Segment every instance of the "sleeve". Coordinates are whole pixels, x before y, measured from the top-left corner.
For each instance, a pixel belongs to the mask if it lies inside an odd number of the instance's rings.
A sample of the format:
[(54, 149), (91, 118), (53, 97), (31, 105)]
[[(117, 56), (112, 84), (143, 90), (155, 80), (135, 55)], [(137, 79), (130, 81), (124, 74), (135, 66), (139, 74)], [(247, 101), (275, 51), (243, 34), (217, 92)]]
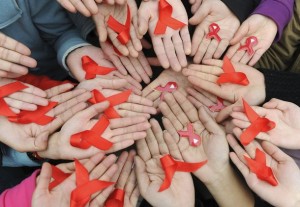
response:
[(260, 2), (260, 0), (222, 0), (226, 5), (236, 16), (240, 21), (241, 23), (247, 19), (248, 17), (254, 10), (258, 5)]
[(276, 41), (280, 40), (283, 31), (285, 27), (289, 22), (291, 19), (293, 14), (293, 10), (294, 0), (283, 0), (285, 1), (279, 0), (262, 0), (258, 7), (257, 7), (253, 13), (254, 14), (260, 14), (268, 17), (274, 21), (276, 23), (278, 30), (275, 40)]
[(37, 162), (35, 162), (29, 158), (26, 152), (22, 153), (15, 150), (7, 146), (6, 145), (4, 149), (5, 151), (5, 152), (2, 156), (2, 165), (5, 167), (20, 167), (24, 166), (33, 167), (40, 166), (41, 164)]
[(66, 63), (66, 59), (69, 53), (78, 48), (89, 44), (81, 37), (80, 33), (72, 22), (63, 8), (55, 1), (48, 1), (33, 0), (29, 1), (31, 12), (31, 16), (34, 23), (40, 32), (41, 37), (48, 43), (54, 47), (57, 52), (57, 57), (59, 64), (63, 67), (68, 70)]
[(79, 12), (75, 13), (68, 13), (69, 17), (77, 28), (78, 28), (82, 37), (86, 40), (89, 34), (95, 29), (95, 25), (93, 20), (90, 18), (84, 16)]
[(18, 185), (14, 187), (3, 192), (0, 196), (0, 206), (3, 207), (21, 207), (19, 206), (26, 207), (31, 207), (31, 203), (33, 194), (36, 187), (36, 178), (40, 171), (39, 170), (34, 172), (31, 176), (24, 180)]
[(295, 103), (296, 105), (300, 106), (300, 73), (295, 73), (284, 71), (279, 71), (264, 69), (259, 69), (264, 75), (265, 78), (266, 96), (265, 102), (269, 101), (270, 99), (275, 98)]

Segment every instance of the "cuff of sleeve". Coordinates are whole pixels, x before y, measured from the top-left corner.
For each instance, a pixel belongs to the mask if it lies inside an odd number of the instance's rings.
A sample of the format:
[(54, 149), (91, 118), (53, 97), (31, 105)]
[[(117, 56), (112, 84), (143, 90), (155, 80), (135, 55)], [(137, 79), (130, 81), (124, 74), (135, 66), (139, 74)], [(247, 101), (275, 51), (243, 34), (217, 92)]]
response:
[(70, 18), (71, 18), (73, 22), (80, 31), (81, 36), (86, 40), (88, 35), (94, 28), (95, 30), (95, 25), (92, 19), (84, 16), (79, 12), (75, 13), (68, 13)]
[(290, 20), (292, 16), (292, 11), (293, 7), (289, 8), (286, 4), (281, 1), (264, 1), (259, 5), (253, 13), (254, 14), (260, 14), (268, 17), (274, 21), (276, 23), (278, 31), (276, 36), (275, 38), (275, 42), (279, 41), (282, 35), (284, 29)]
[(33, 161), (28, 157), (26, 152), (24, 153), (19, 152), (11, 148), (7, 148), (5, 152), (7, 152), (3, 155), (2, 162), (3, 166), (8, 167), (18, 167), (27, 166), (31, 167), (40, 166), (40, 163), (35, 162)]

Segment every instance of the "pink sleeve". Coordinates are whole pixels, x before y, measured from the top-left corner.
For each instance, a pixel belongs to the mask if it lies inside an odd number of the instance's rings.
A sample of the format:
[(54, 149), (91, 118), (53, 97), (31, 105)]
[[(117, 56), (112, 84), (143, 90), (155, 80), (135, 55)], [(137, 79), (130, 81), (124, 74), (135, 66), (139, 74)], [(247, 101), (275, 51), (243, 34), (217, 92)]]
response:
[(29, 177), (24, 180), (18, 185), (14, 187), (3, 192), (0, 196), (0, 207), (31, 207), (32, 196), (36, 186), (36, 179), (37, 175), (41, 172), (37, 170)]

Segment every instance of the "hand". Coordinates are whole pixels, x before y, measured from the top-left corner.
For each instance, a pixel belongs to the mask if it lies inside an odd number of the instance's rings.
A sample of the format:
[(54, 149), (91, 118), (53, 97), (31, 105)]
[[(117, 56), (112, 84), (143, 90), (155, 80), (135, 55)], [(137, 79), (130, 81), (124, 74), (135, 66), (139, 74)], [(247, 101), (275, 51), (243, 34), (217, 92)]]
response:
[(49, 111), (46, 115), (53, 117), (57, 117), (53, 121), (48, 124), (44, 126), (38, 125), (34, 123), (22, 125), (8, 121), (5, 117), (0, 117), (0, 131), (1, 133), (0, 138), (1, 142), (2, 142), (16, 150), (22, 152), (34, 151), (38, 151), (45, 150), (47, 147), (49, 134), (53, 133), (59, 128), (69, 119), (76, 113), (82, 110), (86, 107), (85, 101), (86, 101), (91, 97), (90, 93), (87, 93), (83, 90), (76, 90), (60, 95), (54, 96), (50, 101), (55, 101), (59, 103), (55, 108)]
[(183, 160), (177, 146), (170, 134), (166, 132), (163, 132), (156, 120), (152, 119), (150, 121), (152, 128), (148, 130), (146, 139), (137, 141), (137, 146), (138, 156), (135, 157), (135, 170), (139, 187), (141, 194), (152, 206), (163, 207), (183, 207), (181, 206), (191, 207), (195, 205), (194, 190), (193, 182), (190, 173), (182, 172), (176, 172), (174, 176), (170, 187), (162, 192), (157, 192), (163, 182), (165, 175), (160, 162), (161, 155), (170, 154), (175, 160)]
[[(47, 94), (42, 90), (36, 87), (29, 84), (24, 83), (22, 83), (28, 87), (20, 91), (18, 91), (4, 98), (5, 101), (12, 110), (13, 112), (18, 113), (22, 110), (34, 111), (36, 110), (38, 106), (46, 106), (48, 105), (48, 101), (46, 98)], [(0, 87), (6, 85), (10, 83), (16, 82), (16, 81), (12, 79), (0, 78)]]
[(278, 148), (269, 142), (263, 141), (261, 146), (270, 160), (267, 165), (271, 167), (275, 176), (278, 181), (278, 186), (275, 187), (263, 181), (258, 179), (256, 175), (249, 170), (243, 157), (246, 153), (246, 156), (254, 158), (254, 157), (247, 153), (236, 141), (232, 135), (229, 135), (227, 138), (229, 143), (235, 152), (230, 152), (230, 157), (233, 162), (237, 167), (244, 177), (249, 187), (259, 196), (266, 201), (272, 205), (277, 206), (298, 206), (300, 203), (299, 191), (300, 187), (300, 171), (293, 159), (284, 153)]
[[(194, 56), (193, 62), (199, 64), (203, 60), (214, 58), (215, 59), (219, 59), (227, 48), (231, 39), (232, 39), (235, 33), (239, 29), (240, 23), (236, 16), (232, 13), (222, 1), (218, 0), (205, 0), (194, 15), (189, 21), (190, 24), (197, 26), (192, 39), (192, 50), (191, 55)], [(213, 23), (219, 24), (220, 29), (219, 34), (221, 41), (219, 42), (215, 39), (209, 39), (205, 37), (209, 32), (209, 26)]]
[(130, 55), (126, 57), (127, 56), (121, 56), (117, 54), (114, 50), (112, 45), (110, 43), (106, 42), (101, 42), (100, 44), (103, 51), (110, 59), (122, 75), (127, 75), (129, 71), (129, 73), (135, 80), (139, 82), (143, 81), (148, 84), (150, 82), (150, 78), (148, 78), (152, 76), (152, 70), (143, 52), (141, 50), (139, 53), (137, 58), (131, 57)]
[(142, 96), (154, 102), (154, 105), (152, 105), (156, 108), (159, 104), (161, 102), (160, 98), (161, 94), (161, 92), (154, 89), (158, 86), (164, 86), (169, 82), (176, 82), (178, 86), (178, 90), (185, 95), (187, 95), (186, 90), (185, 90), (189, 85), (189, 83), (186, 78), (180, 73), (170, 70), (164, 70), (160, 75), (145, 88), (144, 89), (142, 93)]
[(36, 60), (30, 57), (31, 52), (29, 48), (23, 44), (11, 38), (0, 32), (0, 77), (9, 78), (15, 78), (19, 77), (28, 73), (28, 68), (32, 68), (36, 67), (37, 63)]
[[(112, 43), (121, 54), (125, 56), (131, 55), (133, 57), (138, 57), (138, 52), (142, 50), (142, 46), (140, 40), (137, 36), (136, 28), (137, 26), (137, 6), (134, 0), (128, 0), (126, 4), (122, 5), (118, 5), (98, 4), (99, 12), (95, 15), (93, 15), (93, 20), (94, 20), (99, 37), (100, 42), (105, 42), (108, 36)], [(130, 9), (131, 19), (130, 32), (130, 36), (131, 40), (125, 45), (121, 44), (117, 38), (117, 33), (112, 30), (112, 29), (108, 27), (107, 22), (110, 15), (123, 25), (126, 21), (127, 17), (127, 4)]]
[[(82, 131), (91, 129), (97, 122), (98, 120), (92, 118), (100, 114), (109, 106), (109, 102), (106, 101), (101, 103), (97, 104), (91, 106), (85, 110), (78, 113), (72, 117), (69, 121), (65, 123), (60, 132), (56, 133), (50, 138), (47, 149), (38, 153), (40, 157), (55, 159), (68, 159), (70, 160), (75, 158), (80, 159), (87, 158), (101, 151), (93, 146), (87, 149), (82, 149), (74, 147), (70, 144), (70, 139), (72, 135)], [(130, 118), (111, 119), (109, 126), (103, 133), (103, 137), (115, 144), (105, 153), (114, 152), (127, 147), (134, 144), (134, 140), (143, 139), (146, 135), (145, 131), (150, 127), (145, 117), (132, 117)]]
[(151, 37), (154, 50), (163, 68), (167, 69), (167, 68), (171, 67), (175, 71), (179, 72), (181, 68), (187, 66), (187, 62), (186, 55), (189, 55), (191, 52), (191, 41), (189, 32), (188, 27), (188, 17), (184, 6), (180, 0), (167, 1), (173, 8), (172, 17), (186, 24), (187, 25), (179, 30), (173, 30), (172, 28), (168, 27), (165, 34), (161, 35), (154, 35), (155, 28), (159, 19), (158, 6), (158, 1), (147, 1), (142, 2), (139, 8), (138, 13), (138, 24), (139, 28), (138, 31), (141, 36), (145, 35), (148, 30)]
[[(266, 52), (273, 42), (277, 33), (277, 26), (273, 20), (265, 16), (259, 14), (255, 14), (250, 16), (247, 20), (244, 21), (232, 40), (230, 42), (231, 46), (226, 54), (232, 61), (250, 65), (251, 66), (255, 65), (262, 55)], [(255, 46), (253, 48), (255, 52), (253, 55), (249, 56), (246, 51), (239, 51), (240, 46), (245, 44), (246, 39), (251, 36), (255, 36), (258, 40), (258, 44)]]
[[(300, 138), (299, 134), (300, 130), (299, 118), (300, 112), (300, 108), (296, 105), (292, 103), (283, 101), (276, 99), (272, 99), (271, 101), (264, 104), (264, 108), (262, 107), (252, 107), (258, 115), (269, 119), (276, 123), (276, 127), (268, 132), (260, 132), (255, 138), (268, 141), (280, 147), (291, 149), (300, 149)], [(242, 130), (249, 127), (251, 123), (249, 121), (247, 117), (243, 112), (243, 107), (234, 107), (231, 115), (233, 119), (232, 122), (238, 127)]]
[(223, 99), (223, 100), (233, 104), (225, 108), (220, 112), (216, 118), (217, 122), (221, 122), (227, 118), (230, 114), (234, 106), (240, 106), (243, 97), (249, 104), (254, 105), (259, 105), (264, 101), (265, 97), (265, 88), (264, 77), (262, 73), (255, 69), (249, 66), (239, 63), (232, 63), (236, 71), (245, 73), (250, 83), (246, 86), (243, 86), (235, 84), (224, 84), (220, 85), (216, 83), (219, 75), (220, 75), (224, 72), (222, 68), (223, 61), (219, 60), (205, 60), (204, 63), (208, 65), (191, 65), (186, 69), (183, 70), (183, 74), (188, 77), (189, 82), (205, 91)]
[(193, 6), (191, 8), (191, 12), (194, 14), (199, 8), (201, 5), (203, 0), (189, 0), (189, 3)]
[[(46, 207), (50, 207), (54, 206), (61, 207), (65, 207), (70, 206), (70, 201), (71, 193), (76, 187), (76, 176), (74, 172), (65, 180), (60, 184), (50, 191), (49, 190), (49, 185), (51, 181), (51, 177), (52, 173), (51, 166), (47, 163), (45, 163), (42, 168), (41, 173), (37, 179), (37, 183), (36, 188), (33, 195), (32, 202), (32, 207), (39, 207), (42, 205)], [(113, 163), (117, 160), (116, 159), (115, 155), (110, 155), (106, 157), (102, 153), (98, 153), (98, 154), (92, 157), (88, 160), (84, 162), (84, 166), (90, 174), (90, 179), (97, 179), (105, 181), (111, 181), (114, 174), (117, 170), (117, 166)], [(109, 187), (100, 192), (93, 194), (89, 206), (95, 206), (94, 200), (103, 197), (106, 199), (107, 191), (112, 191), (112, 187)], [(61, 165), (57, 167), (61, 168)], [(68, 163), (64, 165), (69, 165)]]
[[(84, 16), (89, 17), (98, 13), (98, 9), (97, 4), (94, 0), (74, 1), (76, 0), (57, 0), (58, 3), (63, 7), (70, 12), (75, 13), (78, 11), (79, 12), (84, 15)], [(97, 0), (98, 3), (99, 0)], [(102, 0), (99, 1), (102, 2)]]

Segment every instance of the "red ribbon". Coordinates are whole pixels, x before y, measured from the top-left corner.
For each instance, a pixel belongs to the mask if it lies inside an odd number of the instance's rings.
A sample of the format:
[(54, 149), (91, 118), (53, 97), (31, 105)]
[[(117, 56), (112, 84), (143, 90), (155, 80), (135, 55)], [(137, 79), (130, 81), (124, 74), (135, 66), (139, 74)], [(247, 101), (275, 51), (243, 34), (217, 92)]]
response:
[(0, 116), (6, 116), (4, 117), (12, 116), (16, 116), (16, 114), (11, 110), (6, 102), (5, 103), (4, 97), (5, 97), (14, 93), (18, 91), (19, 91), (23, 90), (27, 88), (27, 86), (20, 82), (16, 81), (17, 82), (13, 82), (0, 87)]
[(110, 44), (113, 48), (116, 54), (120, 56), (124, 56), (123, 55), (112, 43), (110, 39), (107, 39), (107, 44)]
[(108, 119), (104, 116), (103, 115), (100, 119), (94, 126), (91, 130), (87, 130), (82, 132), (80, 132), (71, 136), (70, 142), (72, 146), (83, 149), (87, 149), (93, 146), (99, 149), (104, 151), (108, 150), (112, 147), (113, 143), (102, 137), (101, 136), (109, 125), (110, 123)]
[(72, 174), (68, 173), (65, 173), (55, 166), (51, 165), (52, 169), (52, 177), (54, 180), (50, 183), (49, 188), (50, 191), (61, 183)]
[(86, 168), (77, 160), (75, 160), (75, 164), (76, 170), (75, 169), (76, 177), (76, 189), (73, 190), (71, 194), (71, 200), (70, 207), (83, 207), (88, 203), (90, 199), (93, 194), (106, 188), (114, 184), (113, 182), (109, 182), (93, 179), (95, 180), (89, 180), (89, 174)]
[(33, 111), (26, 111), (24, 110), (19, 113), (19, 114), (12, 116), (8, 117), (9, 121), (21, 124), (26, 124), (35, 123), (39, 125), (46, 125), (53, 121), (56, 118), (45, 115), (47, 113), (52, 109), (59, 103), (55, 102), (51, 102), (51, 100), (47, 106), (38, 106), (37, 110)]
[(156, 35), (160, 35), (165, 34), (167, 27), (170, 27), (175, 30), (178, 30), (185, 26), (186, 24), (180, 21), (179, 21), (172, 17), (173, 9), (173, 7), (165, 0), (160, 0), (159, 3), (159, 19), (156, 26), (154, 33)]
[(218, 84), (231, 83), (245, 86), (249, 84), (249, 81), (247, 77), (244, 73), (240, 72), (235, 72), (235, 70), (231, 62), (228, 58), (229, 57), (225, 56), (224, 59), (223, 67), (224, 73), (220, 75), (219, 79), (217, 81)]
[(213, 23), (209, 25), (209, 32), (206, 37), (207, 39), (211, 39), (213, 38), (217, 40), (219, 43), (221, 40), (221, 39), (219, 35), (218, 34), (219, 30), (220, 32), (220, 28), (218, 24), (214, 23)]
[(107, 23), (108, 27), (110, 28), (117, 33), (118, 33), (117, 39), (119, 40), (121, 44), (126, 45), (131, 38), (130, 37), (130, 30), (131, 18), (130, 9), (128, 5), (127, 6), (127, 18), (124, 26), (123, 24), (122, 24), (118, 22), (115, 18), (110, 15), (110, 16)]
[(194, 132), (194, 130), (193, 126), (190, 122), (187, 127), (187, 131), (183, 131), (183, 130), (178, 131), (178, 133), (181, 137), (185, 137), (189, 138), (190, 145), (195, 147), (201, 144), (201, 137), (197, 134)]
[(105, 203), (105, 207), (123, 207), (124, 205), (124, 200), (125, 194), (124, 190), (120, 189), (115, 189), (114, 191), (109, 197), (106, 201)]
[(161, 94), (160, 99), (163, 100), (164, 94), (164, 93), (168, 92), (171, 93), (177, 90), (178, 86), (179, 85), (175, 82), (168, 82), (164, 87), (160, 86), (158, 86), (154, 89), (163, 93)]
[(115, 70), (116, 70), (116, 68), (112, 68), (100, 66), (93, 60), (88, 56), (84, 56), (81, 58), (82, 62), (82, 66), (84, 70), (86, 73), (85, 78), (86, 80), (93, 79), (97, 76), (95, 75), (106, 75)]
[(219, 112), (223, 109), (225, 108), (223, 101), (223, 99), (218, 97), (217, 98), (217, 104), (213, 105), (212, 105), (208, 107), (211, 112)]
[(249, 56), (252, 56), (254, 53), (254, 49), (252, 48), (258, 44), (258, 40), (255, 36), (251, 36), (246, 39), (246, 43), (245, 45), (241, 45), (239, 49), (240, 50), (246, 50)]
[(131, 93), (131, 90), (127, 90), (120, 93), (106, 98), (102, 93), (97, 90), (92, 90), (93, 96), (94, 97), (89, 100), (92, 104), (99, 103), (105, 101), (109, 101), (110, 105), (104, 112), (104, 114), (108, 117), (106, 118), (112, 119), (117, 118), (121, 118), (121, 117), (113, 107), (127, 101)]
[(248, 104), (245, 100), (243, 100), (244, 110), (246, 115), (251, 123), (251, 124), (246, 130), (245, 129), (241, 135), (241, 142), (243, 145), (247, 145), (253, 140), (254, 140), (257, 135), (261, 132), (266, 132), (272, 130), (276, 125), (274, 122), (269, 120), (270, 119), (259, 117), (259, 116)]
[(267, 182), (273, 186), (277, 186), (278, 184), (278, 183), (275, 177), (271, 168), (266, 165), (266, 157), (265, 153), (257, 148), (256, 151), (255, 159), (252, 159), (246, 156), (244, 156), (244, 157), (251, 172), (255, 173), (259, 179)]
[(160, 187), (159, 192), (161, 192), (169, 188), (171, 184), (171, 182), (176, 171), (183, 172), (193, 172), (197, 170), (201, 167), (207, 163), (207, 160), (197, 163), (187, 163), (179, 161), (174, 160), (171, 156), (172, 155), (165, 155), (164, 157), (160, 158), (161, 164), (163, 169), (165, 173), (165, 178), (161, 186)]

